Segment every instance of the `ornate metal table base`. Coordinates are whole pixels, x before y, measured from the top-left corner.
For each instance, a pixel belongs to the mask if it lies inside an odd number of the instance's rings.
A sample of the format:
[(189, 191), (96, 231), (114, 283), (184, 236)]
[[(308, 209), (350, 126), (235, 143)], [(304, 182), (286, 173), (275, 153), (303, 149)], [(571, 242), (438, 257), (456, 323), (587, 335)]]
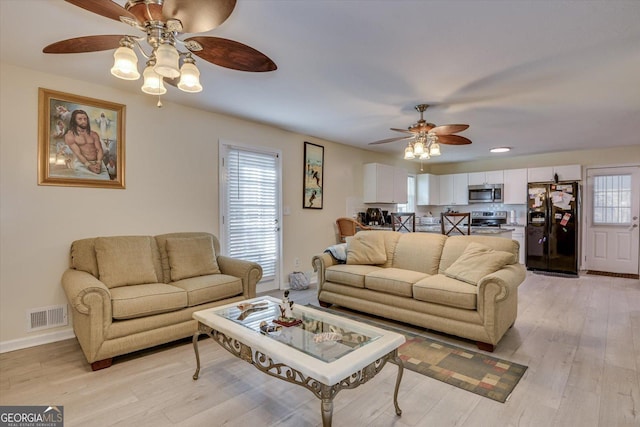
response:
[(206, 334), (228, 351), (235, 356), (251, 364), (261, 371), (269, 375), (306, 388), (321, 400), (321, 412), (324, 427), (332, 426), (333, 399), (341, 389), (353, 389), (368, 381), (380, 372), (387, 362), (392, 362), (398, 366), (398, 371), (394, 393), (394, 404), (396, 413), (399, 417), (402, 413), (398, 404), (397, 397), (403, 373), (403, 364), (397, 353), (397, 348), (348, 377), (333, 385), (326, 385), (282, 363), (274, 363), (270, 357), (258, 351), (253, 351), (249, 346), (223, 334), (206, 325), (199, 323), (198, 330), (193, 337), (193, 342), (197, 366), (193, 377), (194, 381), (198, 379), (200, 368), (200, 360), (198, 348), (198, 339), (200, 335)]

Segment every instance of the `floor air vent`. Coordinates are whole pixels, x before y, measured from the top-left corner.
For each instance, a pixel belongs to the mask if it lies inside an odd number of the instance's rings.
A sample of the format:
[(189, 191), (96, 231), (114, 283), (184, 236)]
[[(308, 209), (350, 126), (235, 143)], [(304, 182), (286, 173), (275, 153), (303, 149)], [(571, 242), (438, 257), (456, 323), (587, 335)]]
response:
[(56, 306), (52, 306), (33, 309), (27, 311), (27, 327), (28, 331), (40, 330), (68, 325), (67, 309), (67, 305), (58, 305)]

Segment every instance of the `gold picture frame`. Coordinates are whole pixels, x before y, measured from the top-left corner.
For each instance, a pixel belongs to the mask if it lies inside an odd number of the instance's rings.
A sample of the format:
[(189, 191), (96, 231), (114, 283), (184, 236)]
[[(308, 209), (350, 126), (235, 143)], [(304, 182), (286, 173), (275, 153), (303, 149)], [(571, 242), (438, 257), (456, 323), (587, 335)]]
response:
[(51, 90), (39, 87), (38, 163), (38, 185), (125, 189), (125, 105)]

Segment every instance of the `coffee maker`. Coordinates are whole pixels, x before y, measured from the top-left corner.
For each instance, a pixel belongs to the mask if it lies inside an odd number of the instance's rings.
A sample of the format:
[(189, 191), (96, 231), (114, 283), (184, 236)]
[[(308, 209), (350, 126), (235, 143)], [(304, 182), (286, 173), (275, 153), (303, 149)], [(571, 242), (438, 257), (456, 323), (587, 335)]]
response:
[(370, 225), (384, 225), (385, 223), (385, 219), (382, 210), (379, 208), (368, 208), (367, 211), (367, 224)]

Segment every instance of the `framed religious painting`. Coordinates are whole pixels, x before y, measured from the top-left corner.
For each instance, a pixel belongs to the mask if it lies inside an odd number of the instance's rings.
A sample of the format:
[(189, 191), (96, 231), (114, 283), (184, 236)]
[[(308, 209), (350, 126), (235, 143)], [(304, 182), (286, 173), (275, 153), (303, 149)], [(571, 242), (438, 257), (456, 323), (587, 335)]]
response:
[(125, 189), (125, 105), (46, 89), (39, 88), (38, 160), (38, 185), (109, 188)]
[(305, 141), (304, 150), (304, 170), (303, 193), (303, 208), (316, 209), (322, 209), (323, 205), (323, 189), (324, 155), (324, 146), (316, 145)]

